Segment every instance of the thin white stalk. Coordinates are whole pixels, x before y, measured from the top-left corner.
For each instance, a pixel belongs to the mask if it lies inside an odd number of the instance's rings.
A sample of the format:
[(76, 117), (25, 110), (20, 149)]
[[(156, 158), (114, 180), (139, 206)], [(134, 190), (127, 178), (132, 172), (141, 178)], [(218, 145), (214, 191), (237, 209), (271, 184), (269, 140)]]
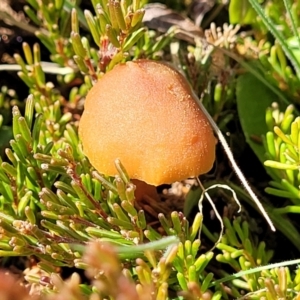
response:
[(254, 201), (264, 217), (268, 223), (272, 231), (276, 231), (276, 230), (270, 218), (256, 195), (251, 188), (246, 179), (244, 175), (237, 164), (235, 160), (231, 150), (226, 140), (221, 131), (202, 103), (194, 92), (193, 92), (195, 100), (196, 100), (199, 106), (207, 118), (212, 127), (220, 142), (232, 166), (233, 171), (234, 171), (241, 182), (241, 183)]
[[(55, 63), (47, 62), (40, 62), (42, 68), (45, 73), (54, 74), (65, 75), (70, 74), (76, 72), (76, 69), (72, 69), (71, 67), (62, 67)], [(20, 65), (16, 64), (2, 64), (4, 65), (0, 65), (0, 71), (21, 71), (22, 69)], [(32, 70), (32, 66), (26, 66), (26, 69), (30, 71)]]
[[(222, 218), (217, 209), (213, 201), (207, 191), (207, 189), (205, 189), (200, 180), (197, 176), (196, 178), (196, 182), (197, 181), (202, 191), (202, 194), (198, 203), (199, 212), (203, 215), (203, 206), (202, 204), (204, 196), (206, 197), (212, 207), (214, 212), (215, 212), (217, 218), (220, 222), (221, 228), (218, 239), (213, 246), (209, 251), (215, 250), (214, 249), (221, 241), (223, 235), (224, 229), (224, 224)], [(199, 240), (201, 240), (200, 237), (202, 229), (202, 223), (199, 232)]]

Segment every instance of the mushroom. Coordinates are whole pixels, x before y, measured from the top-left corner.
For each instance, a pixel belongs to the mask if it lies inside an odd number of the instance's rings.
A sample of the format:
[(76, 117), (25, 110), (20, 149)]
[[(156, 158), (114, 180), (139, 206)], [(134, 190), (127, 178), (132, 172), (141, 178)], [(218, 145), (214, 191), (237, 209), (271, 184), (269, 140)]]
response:
[[(182, 180), (208, 172), (212, 167), (215, 157), (215, 147), (216, 141), (211, 127), (207, 118), (197, 104), (190, 86), (182, 74), (169, 65), (161, 62), (146, 60), (137, 60), (118, 65), (111, 71), (102, 76), (89, 92), (85, 101), (85, 108), (79, 124), (79, 134), (83, 147), (83, 151), (97, 171), (103, 174), (113, 176), (117, 174), (114, 162), (118, 158), (125, 167), (131, 179), (137, 179), (134, 183), (138, 185), (139, 180), (148, 184), (148, 192), (156, 186)], [(140, 192), (138, 198), (142, 197)]]

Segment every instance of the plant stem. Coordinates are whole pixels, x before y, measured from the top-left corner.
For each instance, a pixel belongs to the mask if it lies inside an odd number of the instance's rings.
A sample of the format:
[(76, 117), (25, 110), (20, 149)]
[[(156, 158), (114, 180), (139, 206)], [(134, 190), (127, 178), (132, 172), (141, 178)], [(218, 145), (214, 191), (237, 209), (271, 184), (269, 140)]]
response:
[(254, 201), (264, 217), (268, 223), (272, 231), (276, 231), (276, 230), (270, 218), (264, 208), (260, 202), (260, 201), (249, 185), (244, 175), (237, 164), (235, 160), (231, 150), (224, 136), (221, 131), (200, 100), (194, 92), (193, 91), (194, 97), (195, 99), (200, 108), (206, 116), (213, 129), (219, 140), (226, 154), (226, 155), (230, 162), (233, 170), (246, 190)]

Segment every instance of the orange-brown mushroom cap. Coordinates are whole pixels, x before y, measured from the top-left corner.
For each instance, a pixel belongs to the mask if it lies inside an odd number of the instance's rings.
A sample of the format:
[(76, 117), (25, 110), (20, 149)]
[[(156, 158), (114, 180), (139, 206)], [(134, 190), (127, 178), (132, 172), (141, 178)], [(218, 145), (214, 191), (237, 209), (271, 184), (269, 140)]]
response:
[(85, 154), (89, 159), (92, 165), (101, 173), (112, 176), (117, 174), (114, 162), (118, 157), (132, 179), (139, 179), (155, 186), (166, 183), (170, 183), (208, 172), (211, 168), (215, 159), (215, 139), (210, 124), (193, 97), (191, 89), (184, 77), (172, 67), (164, 63), (147, 60), (140, 60), (118, 65), (111, 71), (105, 74), (90, 91), (86, 98), (84, 111), (80, 121), (79, 132)]

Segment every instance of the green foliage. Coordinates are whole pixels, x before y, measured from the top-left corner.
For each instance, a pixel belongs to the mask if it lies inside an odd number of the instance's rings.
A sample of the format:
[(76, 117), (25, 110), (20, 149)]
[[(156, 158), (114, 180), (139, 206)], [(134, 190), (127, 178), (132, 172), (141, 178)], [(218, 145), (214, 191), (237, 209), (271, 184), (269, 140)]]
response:
[[(277, 226), (293, 243), (299, 249), (300, 245), (297, 241), (298, 231), (290, 220), (286, 217), (286, 213), (297, 213), (297, 202), (299, 190), (297, 160), (298, 146), (291, 141), (292, 127), (297, 129), (292, 112), (299, 113), (290, 105), (299, 103), (299, 61), (296, 56), (297, 50), (290, 45), (299, 41), (297, 28), (299, 21), (295, 11), (298, 5), (289, 1), (282, 1), (268, 2), (262, 7), (257, 1), (251, 0), (251, 4), (260, 17), (264, 25), (276, 38), (276, 44), (263, 43), (257, 48), (259, 61), (254, 65), (246, 64), (244, 65), (253, 75), (246, 74), (238, 79), (237, 92), (237, 101), (240, 120), (248, 143), (265, 166), (268, 173), (272, 178), (271, 187), (266, 188), (266, 192), (277, 197), (283, 197), (289, 200), (284, 203), (284, 207), (270, 209), (269, 212)], [(279, 103), (281, 108), (287, 107), (286, 112), (281, 114), (277, 104), (269, 108), (274, 101)], [(289, 151), (293, 151), (294, 162), (289, 157)], [(277, 30), (278, 26), (283, 26), (281, 31)], [(282, 18), (282, 10), (287, 12)], [(289, 62), (293, 64), (294, 70), (290, 67)], [(260, 101), (253, 103), (254, 99), (260, 99)], [(294, 136), (298, 130), (293, 128)], [(260, 141), (263, 136), (264, 145)]]
[(111, 1), (93, 1), (93, 5), (97, 16), (93, 16), (91, 12), (87, 10), (84, 13), (86, 21), (93, 38), (93, 42), (100, 48), (99, 56), (92, 47), (90, 50), (88, 39), (80, 37), (79, 32), (78, 15), (75, 9), (72, 10), (72, 26), (71, 39), (75, 54), (74, 58), (81, 72), (89, 75), (96, 81), (97, 75), (92, 64), (98, 65), (98, 72), (105, 72), (106, 69), (110, 69), (117, 63), (125, 59), (134, 45), (144, 34), (145, 30), (142, 26), (141, 22), (145, 11), (142, 7), (143, 3), (139, 1)]
[(9, 141), (12, 137), (12, 128), (10, 123), (11, 119), (11, 107), (10, 102), (14, 102), (18, 103), (17, 99), (13, 100), (13, 99), (16, 95), (14, 90), (8, 90), (8, 88), (4, 86), (1, 88), (0, 99), (0, 156), (2, 156), (6, 147), (9, 145)]
[[(274, 100), (276, 96), (263, 84), (256, 78), (251, 74), (244, 74), (238, 78), (237, 84), (236, 91), (238, 110), (239, 117), (241, 121), (241, 125), (247, 141), (250, 146), (255, 153), (262, 162), (265, 160), (265, 150), (261, 141), (261, 136), (267, 132), (268, 128), (265, 122), (265, 118), (264, 114), (258, 112), (264, 112), (271, 105)], [(261, 101), (256, 101), (257, 98)]]
[[(275, 217), (285, 223), (287, 219), (285, 218), (286, 214), (299, 214), (299, 169), (298, 171), (299, 159), (298, 157), (299, 153), (298, 137), (299, 133), (298, 126), (299, 118), (293, 115), (294, 109), (292, 105), (288, 106), (283, 114), (280, 110), (275, 102), (266, 112), (266, 122), (270, 130), (266, 133), (264, 141), (265, 148), (267, 152), (267, 159), (264, 163), (268, 170), (272, 178), (270, 182), (270, 187), (266, 187), (266, 192), (275, 196), (286, 199), (283, 207), (273, 209), (274, 218)], [(286, 236), (292, 240), (295, 245), (299, 248), (299, 245), (296, 238), (299, 233), (291, 223), (279, 229), (284, 232)]]
[(293, 112), (293, 106), (289, 106), (284, 113), (280, 112), (279, 107), (275, 104), (267, 110), (266, 117), (267, 124), (270, 130), (266, 135), (266, 148), (268, 152), (268, 160), (265, 161), (265, 166), (272, 168), (272, 176), (274, 180), (271, 184), (275, 188), (269, 188), (267, 191), (272, 194), (282, 197), (290, 199), (293, 204), (298, 205), (299, 203), (299, 193), (296, 187), (299, 186), (299, 177), (298, 166), (299, 162), (298, 127), (298, 118), (295, 119)]
[(230, 23), (243, 25), (246, 24), (250, 24), (255, 23), (255, 21), (256, 15), (254, 10), (250, 4), (248, 0), (232, 0), (234, 1), (230, 1), (229, 9)]
[[(212, 24), (206, 35), (206, 40), (193, 36), (195, 44), (188, 44), (175, 37), (176, 28), (170, 28), (163, 34), (147, 28), (142, 23), (146, 1), (92, 0), (93, 11), (83, 10), (76, 1), (50, 0), (46, 1), (28, 0), (24, 10), (38, 28), (36, 35), (49, 52), (52, 63), (41, 62), (40, 44), (23, 44), (23, 54), (14, 54), (20, 77), (27, 86), (30, 94), (24, 102), (18, 100), (16, 93), (2, 86), (0, 97), (0, 150), (6, 150), (0, 161), (0, 254), (2, 258), (35, 256), (37, 267), (26, 271), (25, 278), (32, 288), (36, 288), (41, 299), (84, 299), (143, 299), (148, 295), (153, 299), (297, 299), (300, 288), (300, 270), (289, 271), (287, 261), (275, 266), (271, 264), (275, 250), (268, 247), (267, 242), (260, 239), (251, 220), (223, 217), (225, 232), (220, 243), (216, 243), (218, 234), (207, 228), (202, 215), (198, 212), (190, 222), (183, 213), (166, 209), (163, 203), (152, 201), (142, 208), (135, 204), (134, 193), (135, 187), (118, 159), (115, 163), (119, 174), (114, 178), (96, 172), (83, 153), (77, 131), (83, 99), (96, 80), (120, 62), (141, 58), (172, 60), (183, 70), (196, 93), (202, 96), (203, 101), (223, 132), (229, 132), (236, 115), (234, 109), (237, 104), (239, 119), (247, 141), (263, 163), (267, 151), (266, 169), (273, 179), (266, 191), (271, 195), (287, 199), (283, 206), (275, 208), (267, 203), (266, 208), (278, 229), (300, 250), (299, 232), (286, 213), (299, 213), (299, 118), (295, 109), (290, 104), (299, 104), (299, 41), (297, 12), (300, 4), (287, 1), (267, 1), (263, 8), (256, 0), (230, 2), (229, 16), (232, 23), (251, 24), (254, 30), (253, 36), (245, 36), (239, 32), (239, 26), (225, 25), (219, 30)], [(68, 281), (62, 280), (59, 268), (71, 267), (84, 270), (88, 281), (82, 281), (75, 272)], [(240, 199), (252, 204), (251, 198), (232, 182), (226, 182), (237, 194)], [(192, 191), (187, 197), (189, 213), (200, 196), (200, 191)], [(276, 44), (266, 40), (266, 27), (275, 36)], [(275, 105), (268, 109), (274, 100), (287, 107), (284, 113)], [(175, 1), (174, 8), (187, 7), (184, 1)], [(56, 74), (57, 78), (49, 83), (48, 73)], [(206, 237), (211, 243), (212, 249), (204, 242)], [(225, 192), (221, 198), (231, 200)], [(252, 74), (239, 74), (246, 69)], [(206, 185), (211, 185), (213, 181), (207, 180)], [(283, 8), (288, 13), (282, 17)]]

